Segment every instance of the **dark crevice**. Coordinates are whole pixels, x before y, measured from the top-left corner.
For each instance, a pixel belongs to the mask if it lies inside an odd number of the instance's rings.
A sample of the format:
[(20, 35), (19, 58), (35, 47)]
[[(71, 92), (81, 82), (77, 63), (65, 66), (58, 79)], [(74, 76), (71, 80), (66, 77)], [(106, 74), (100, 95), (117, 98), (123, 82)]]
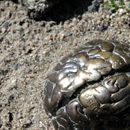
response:
[(8, 123), (7, 121), (5, 125), (7, 125), (5, 126), (9, 128), (9, 130), (12, 129), (13, 114), (10, 112), (8, 114)]
[(13, 120), (13, 115), (10, 111), (8, 114), (9, 114), (9, 122), (12, 122)]
[(0, 118), (0, 128), (1, 128), (3, 124), (2, 123), (1, 116)]
[(28, 55), (32, 53), (34, 51), (30, 48), (31, 49), (27, 50), (26, 55)]
[(22, 126), (24, 128), (22, 129), (27, 128), (28, 128), (33, 124), (32, 121), (30, 121), (26, 123)]
[(18, 0), (11, 0), (15, 3), (18, 3)]
[(50, 21), (54, 21), (58, 23), (62, 21), (63, 23), (66, 19), (67, 20), (75, 16), (81, 15), (82, 14), (86, 11), (88, 10), (88, 6), (92, 4), (92, 0), (64, 0), (60, 2), (61, 3), (56, 4), (52, 7), (46, 9), (46, 12), (45, 9), (42, 13), (41, 9), (39, 12), (35, 10), (29, 10), (28, 15), (32, 18), (39, 21), (40, 20)]

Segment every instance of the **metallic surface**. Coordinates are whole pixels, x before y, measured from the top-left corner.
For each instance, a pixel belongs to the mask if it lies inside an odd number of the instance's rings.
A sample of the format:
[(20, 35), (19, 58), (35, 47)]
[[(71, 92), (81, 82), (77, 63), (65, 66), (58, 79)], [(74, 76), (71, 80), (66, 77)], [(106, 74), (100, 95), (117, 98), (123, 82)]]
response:
[(130, 50), (129, 46), (123, 45), (117, 42), (111, 41), (104, 41), (97, 39), (99, 40), (94, 40), (87, 43), (77, 50), (70, 56), (66, 57), (59, 63), (57, 65), (54, 69), (50, 75), (49, 73), (47, 80), (45, 88), (45, 98), (44, 103), (47, 114), (51, 117), (56, 130), (114, 130), (129, 129), (130, 127), (130, 82)]

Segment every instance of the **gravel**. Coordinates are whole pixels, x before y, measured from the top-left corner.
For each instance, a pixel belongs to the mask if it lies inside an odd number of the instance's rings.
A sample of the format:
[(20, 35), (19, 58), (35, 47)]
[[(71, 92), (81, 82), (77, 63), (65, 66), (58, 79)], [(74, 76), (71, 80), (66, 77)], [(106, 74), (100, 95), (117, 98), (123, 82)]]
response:
[[(62, 13), (58, 13), (55, 18), (48, 14), (49, 17), (40, 21), (36, 21), (28, 17), (25, 7), (15, 3), (8, 1), (2, 0), (0, 3), (0, 129), (3, 130), (54, 130), (49, 118), (45, 114), (43, 102), (44, 95), (43, 91), (46, 78), (47, 74), (51, 71), (58, 61), (78, 47), (90, 40), (99, 38), (104, 40), (111, 39), (119, 41), (123, 44), (130, 44), (130, 13), (125, 9), (116, 11), (118, 12), (112, 14), (101, 6), (98, 12), (88, 12), (84, 9), (80, 8), (74, 12), (70, 8), (67, 13), (63, 11), (60, 7)], [(71, 12), (73, 14), (70, 16)], [(57, 12), (53, 13), (56, 14)]]

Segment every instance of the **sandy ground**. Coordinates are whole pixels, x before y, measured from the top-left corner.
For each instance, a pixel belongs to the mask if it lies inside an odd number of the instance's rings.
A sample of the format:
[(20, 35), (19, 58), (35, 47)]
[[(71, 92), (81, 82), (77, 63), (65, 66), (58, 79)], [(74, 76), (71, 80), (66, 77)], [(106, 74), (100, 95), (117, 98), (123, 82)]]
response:
[(115, 14), (111, 14), (102, 10), (101, 8), (99, 12), (92, 13), (88, 13), (87, 11), (82, 12), (82, 14), (74, 15), (70, 18), (66, 18), (66, 20), (62, 21), (52, 21), (51, 19), (47, 21), (36, 21), (28, 18), (25, 8), (18, 4), (12, 2), (4, 1), (0, 1), (0, 130), (51, 130), (53, 129), (52, 125), (46, 114), (45, 114), (43, 102), (44, 95), (43, 91), (46, 77), (48, 72), (50, 72), (60, 59), (68, 54), (76, 48), (88, 41), (96, 38), (105, 39), (112, 39), (120, 41), (123, 44), (128, 44), (130, 41), (130, 14), (126, 11), (120, 11)]

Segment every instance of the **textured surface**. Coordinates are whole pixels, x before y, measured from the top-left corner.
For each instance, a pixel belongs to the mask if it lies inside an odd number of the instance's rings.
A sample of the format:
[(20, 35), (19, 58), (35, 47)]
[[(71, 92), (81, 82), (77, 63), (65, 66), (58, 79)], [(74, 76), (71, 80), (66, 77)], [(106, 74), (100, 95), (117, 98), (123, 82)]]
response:
[(19, 0), (19, 4), (20, 3), (25, 6), (26, 6), (28, 13), (29, 14), (31, 18), (36, 18), (41, 16), (39, 15), (42, 15), (49, 9), (54, 5), (62, 0), (37, 0), (39, 1), (35, 0)]
[[(45, 98), (44, 102), (45, 104), (45, 108), (48, 114), (54, 116), (53, 120), (54, 124), (58, 130), (72, 130), (72, 129), (76, 130), (91, 129), (94, 125), (96, 130), (97, 125), (102, 124), (101, 127), (111, 128), (111, 127), (116, 129), (122, 128), (126, 126), (129, 128), (130, 126), (128, 117), (130, 116), (130, 111), (127, 110), (130, 109), (130, 64), (130, 50), (129, 46), (124, 46), (117, 42), (112, 41), (94, 40), (89, 42), (71, 55), (62, 59), (60, 63), (56, 66), (52, 72), (48, 77), (48, 80), (45, 87)], [(116, 118), (116, 123), (115, 122)]]
[[(49, 21), (41, 21), (37, 22), (27, 17), (25, 8), (19, 4), (16, 4), (10, 1), (4, 0), (0, 2), (0, 130), (54, 130), (53, 126), (50, 121), (44, 110), (43, 99), (43, 93), (45, 81), (48, 72), (52, 72), (52, 68), (65, 56), (72, 52), (74, 49), (79, 47), (96, 38), (99, 39), (113, 39), (119, 41), (124, 45), (130, 44), (130, 17), (128, 12), (123, 11), (123, 14), (118, 12), (115, 14), (110, 14), (102, 9), (98, 12), (93, 13), (85, 12), (78, 15), (72, 15), (74, 17), (68, 18), (68, 13), (70, 16), (71, 12), (56, 15), (59, 19), (59, 15), (67, 20), (65, 21), (60, 21), (58, 25), (51, 17)], [(63, 7), (60, 12), (64, 12)], [(68, 9), (70, 12), (70, 7)]]

